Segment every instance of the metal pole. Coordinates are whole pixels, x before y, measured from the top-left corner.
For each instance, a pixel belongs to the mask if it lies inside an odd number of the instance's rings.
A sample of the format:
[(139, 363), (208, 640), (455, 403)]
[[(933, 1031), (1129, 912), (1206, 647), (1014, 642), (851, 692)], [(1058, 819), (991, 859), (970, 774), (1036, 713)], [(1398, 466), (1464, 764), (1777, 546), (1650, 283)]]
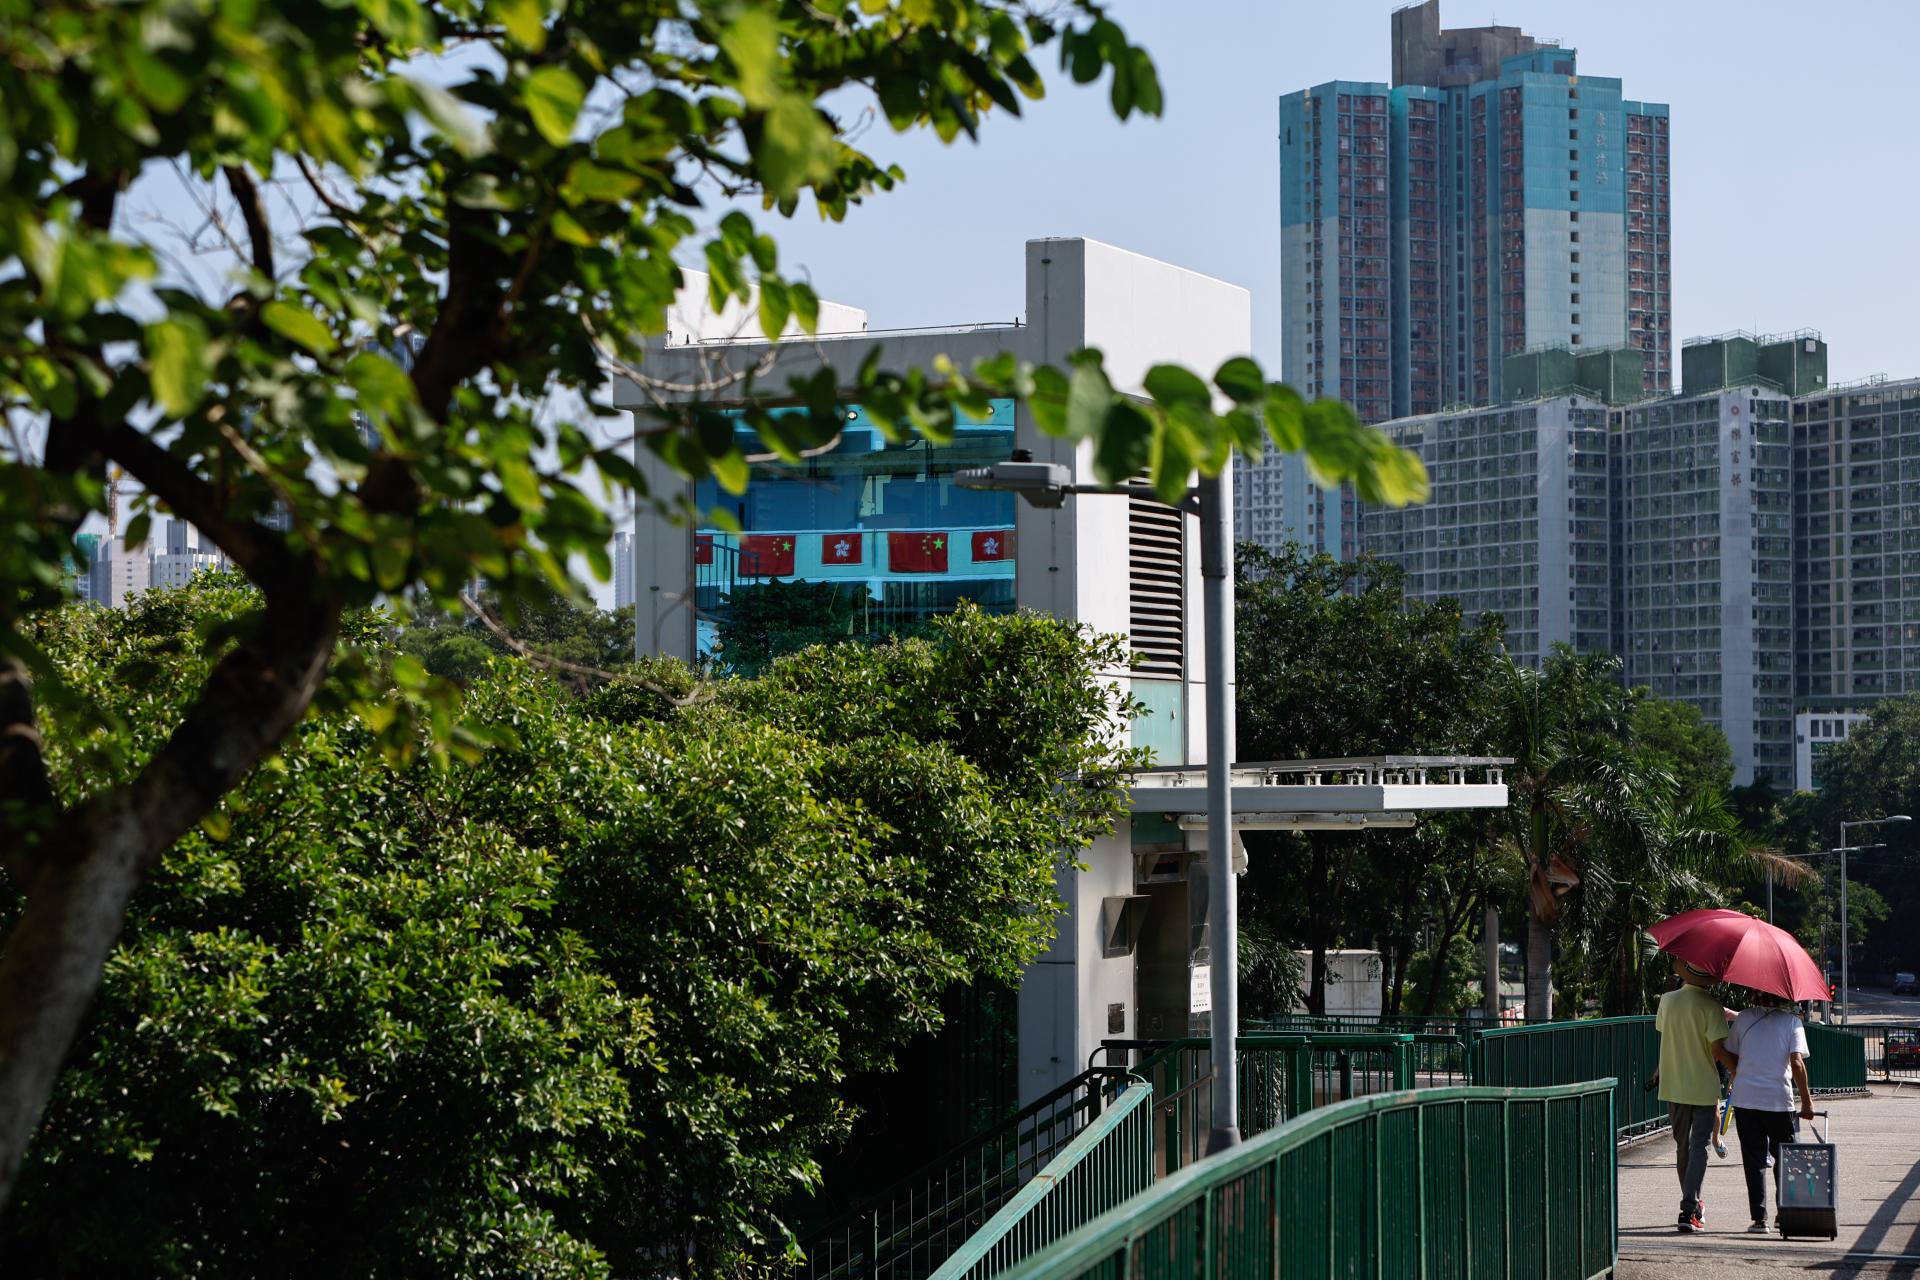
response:
[(1228, 678), (1232, 621), (1225, 603), (1231, 562), (1229, 513), (1225, 510), (1223, 477), (1201, 476), (1198, 486), (1205, 641), (1204, 658), (1207, 752), (1209, 927), (1211, 947), (1211, 1053), (1213, 1065), (1212, 1111), (1207, 1150), (1210, 1155), (1236, 1145), (1240, 1139), (1237, 1123), (1237, 887), (1232, 865), (1232, 815), (1229, 781), (1229, 717)]
[(1490, 904), (1484, 907), (1483, 922), (1483, 961), (1484, 965), (1483, 986), (1483, 1007), (1490, 1025), (1498, 1026), (1501, 1020), (1500, 981), (1500, 959), (1499, 914), (1496, 906)]
[(1841, 1011), (1840, 1020), (1842, 1025), (1846, 1025), (1850, 1019), (1848, 939), (1847, 844), (1846, 830), (1849, 824), (1842, 820), (1841, 825), (1840, 856), (1841, 884), (1840, 917), (1841, 981), (1840, 994)]
[(1774, 923), (1774, 903), (1773, 899), (1774, 879), (1771, 864), (1769, 864), (1767, 871), (1767, 922), (1770, 924)]

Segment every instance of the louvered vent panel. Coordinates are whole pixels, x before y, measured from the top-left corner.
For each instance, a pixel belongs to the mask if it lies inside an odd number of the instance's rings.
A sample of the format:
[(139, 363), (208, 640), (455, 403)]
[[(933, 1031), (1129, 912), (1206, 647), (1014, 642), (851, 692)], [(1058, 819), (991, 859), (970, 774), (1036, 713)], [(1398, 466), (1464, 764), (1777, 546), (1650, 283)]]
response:
[(1138, 673), (1177, 677), (1184, 672), (1185, 613), (1184, 606), (1183, 518), (1177, 511), (1153, 501), (1131, 498), (1129, 514), (1129, 626), (1131, 647), (1140, 657)]

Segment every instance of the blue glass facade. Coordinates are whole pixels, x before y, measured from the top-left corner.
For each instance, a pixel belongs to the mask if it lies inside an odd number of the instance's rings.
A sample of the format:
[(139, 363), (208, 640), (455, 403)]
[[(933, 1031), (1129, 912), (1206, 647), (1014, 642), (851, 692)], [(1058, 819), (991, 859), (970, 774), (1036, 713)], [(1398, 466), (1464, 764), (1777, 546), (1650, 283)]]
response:
[[(1669, 144), (1667, 107), (1626, 99), (1620, 79), (1579, 75), (1575, 50), (1538, 43), (1516, 28), (1441, 29), (1437, 4), (1405, 5), (1395, 15), (1395, 83), (1335, 80), (1281, 97), (1279, 107), (1283, 376), (1307, 397), (1342, 398), (1369, 422), (1502, 401), (1505, 357), (1547, 345), (1583, 352), (1628, 346), (1642, 355), (1643, 389), (1651, 395), (1671, 388)], [(1245, 470), (1236, 486), (1236, 518), (1242, 536), (1270, 547), (1290, 538), (1340, 556), (1353, 550), (1357, 517), (1350, 501), (1312, 489), (1298, 460), (1276, 458)]]
[[(1014, 446), (1014, 403), (999, 399), (984, 418), (962, 424), (951, 444), (937, 447), (922, 439), (890, 443), (857, 406), (847, 408), (847, 426), (833, 449), (795, 464), (755, 462), (745, 494), (728, 495), (710, 477), (696, 484), (695, 503), (710, 518), (697, 531), (694, 550), (699, 652), (711, 654), (719, 620), (735, 595), (770, 580), (843, 584), (855, 611), (854, 633), (875, 636), (898, 632), (969, 600), (991, 611), (1012, 610), (1016, 561), (1013, 494), (959, 488), (952, 480), (956, 470), (1005, 460)], [(740, 527), (737, 534), (710, 522), (713, 511), (729, 512)], [(765, 447), (744, 426), (738, 443), (749, 454)]]

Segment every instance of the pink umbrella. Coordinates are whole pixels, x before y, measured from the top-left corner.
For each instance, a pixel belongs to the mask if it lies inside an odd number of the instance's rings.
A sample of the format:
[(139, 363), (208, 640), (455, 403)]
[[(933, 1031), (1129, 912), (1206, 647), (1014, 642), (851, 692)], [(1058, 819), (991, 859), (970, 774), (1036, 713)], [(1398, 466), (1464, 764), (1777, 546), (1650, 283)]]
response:
[(1791, 934), (1745, 913), (1723, 909), (1702, 909), (1686, 912), (1652, 926), (1648, 931), (1663, 950), (1725, 981), (1793, 1000), (1826, 1000), (1830, 993), (1821, 969)]

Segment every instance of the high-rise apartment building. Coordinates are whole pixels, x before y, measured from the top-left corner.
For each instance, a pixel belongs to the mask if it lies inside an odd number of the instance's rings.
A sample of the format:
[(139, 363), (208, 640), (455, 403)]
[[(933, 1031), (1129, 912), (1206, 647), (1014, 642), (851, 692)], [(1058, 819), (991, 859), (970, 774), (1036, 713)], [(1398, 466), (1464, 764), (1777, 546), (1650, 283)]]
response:
[(1920, 690), (1920, 378), (1892, 382), (1873, 380), (1804, 397), (1792, 405), (1791, 450), (1795, 479), (1792, 520), (1793, 560), (1794, 698), (1801, 710), (1831, 713), (1867, 709), (1881, 698)]
[(1610, 641), (1610, 579), (1608, 405), (1586, 395), (1556, 394), (1525, 403), (1394, 420), (1382, 426), (1392, 440), (1422, 458), (1433, 486), (1430, 501), (1405, 507), (1367, 510), (1362, 546), (1403, 569), (1409, 598), (1456, 600), (1470, 621), (1492, 612), (1504, 618), (1509, 651), (1516, 661), (1536, 665), (1559, 643), (1585, 652), (1606, 651)]
[(1841, 736), (1834, 727), (1886, 696), (1920, 687), (1920, 381), (1828, 388), (1825, 345), (1812, 330), (1768, 337), (1737, 333), (1689, 342), (1681, 354), (1686, 390), (1677, 395), (1645, 396), (1638, 350), (1525, 352), (1504, 360), (1503, 383), (1525, 400), (1391, 421), (1381, 429), (1422, 458), (1434, 482), (1432, 502), (1400, 511), (1367, 511), (1363, 547), (1404, 567), (1413, 599), (1457, 599), (1468, 617), (1501, 614), (1515, 659), (1537, 663), (1555, 642), (1620, 656), (1626, 682), (1696, 706), (1727, 735), (1740, 783), (1763, 779), (1785, 788), (1807, 778), (1808, 735)]
[(1621, 407), (1613, 414), (1621, 519), (1616, 538), (1623, 568), (1612, 649), (1622, 657), (1626, 682), (1696, 706), (1728, 737), (1740, 782), (1763, 776), (1785, 787), (1792, 778), (1792, 639), (1790, 616), (1793, 573), (1788, 525), (1792, 496), (1788, 451), (1789, 400), (1784, 388), (1756, 379)]
[[(1283, 376), (1306, 396), (1345, 399), (1366, 422), (1434, 413), (1447, 406), (1493, 404), (1510, 397), (1502, 384), (1505, 357), (1537, 348), (1631, 348), (1641, 354), (1643, 389), (1654, 394), (1671, 388), (1669, 131), (1666, 106), (1626, 99), (1619, 79), (1580, 76), (1574, 51), (1506, 27), (1441, 29), (1437, 0), (1393, 14), (1394, 83), (1331, 81), (1280, 100)], [(1262, 481), (1257, 471), (1300, 472), (1299, 460), (1274, 459), (1244, 470), (1236, 516), (1257, 542), (1295, 540), (1337, 553), (1354, 545), (1352, 505), (1285, 479)]]

